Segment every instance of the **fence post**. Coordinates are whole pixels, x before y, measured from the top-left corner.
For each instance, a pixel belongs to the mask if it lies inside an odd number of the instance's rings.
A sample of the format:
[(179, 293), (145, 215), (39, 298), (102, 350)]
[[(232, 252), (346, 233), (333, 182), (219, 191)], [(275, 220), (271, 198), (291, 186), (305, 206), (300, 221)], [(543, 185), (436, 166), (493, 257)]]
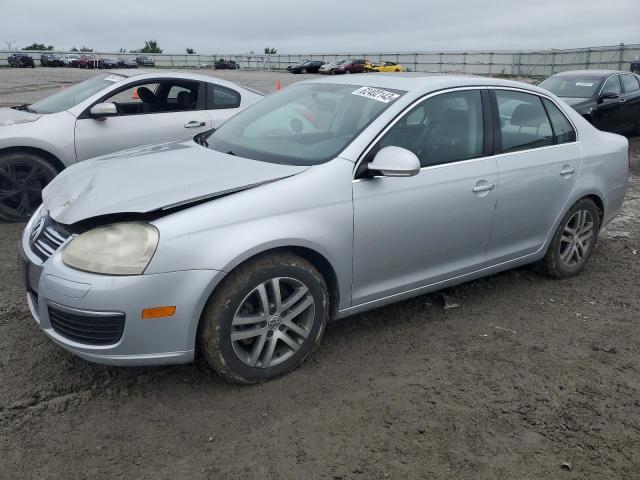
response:
[(417, 72), (418, 70), (418, 54), (416, 53), (414, 57), (414, 71)]
[(556, 56), (556, 52), (553, 52), (552, 55), (551, 73), (551, 75), (553, 75), (555, 74)]
[(623, 57), (624, 53), (624, 43), (620, 43), (619, 50), (619, 55), (618, 70), (622, 70)]
[(490, 77), (492, 75), (492, 71), (493, 59), (494, 53), (492, 52), (490, 52), (489, 57), (489, 66), (488, 73)]
[(587, 51), (586, 67), (587, 71), (590, 67), (591, 53), (591, 48), (588, 48)]
[(439, 54), (439, 72), (442, 73), (443, 58), (443, 54), (441, 51)]

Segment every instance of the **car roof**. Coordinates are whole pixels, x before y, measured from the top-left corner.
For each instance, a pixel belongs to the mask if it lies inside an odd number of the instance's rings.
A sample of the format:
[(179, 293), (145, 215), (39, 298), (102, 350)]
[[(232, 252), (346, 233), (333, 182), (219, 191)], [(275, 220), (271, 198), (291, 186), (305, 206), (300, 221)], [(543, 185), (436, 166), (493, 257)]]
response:
[(195, 81), (214, 82), (219, 85), (237, 90), (238, 88), (261, 95), (265, 95), (262, 93), (251, 89), (223, 79), (218, 77), (190, 72), (166, 71), (153, 71), (141, 69), (113, 69), (108, 71), (109, 73), (123, 76), (128, 78), (137, 77), (136, 80), (143, 80), (147, 78), (161, 79), (166, 78), (191, 80)]
[(403, 90), (412, 93), (421, 93), (449, 88), (473, 86), (481, 87), (486, 86), (499, 86), (526, 89), (547, 94), (545, 90), (529, 84), (517, 81), (494, 78), (465, 75), (434, 74), (413, 72), (409, 73), (389, 73), (378, 72), (354, 75), (312, 79), (303, 83), (324, 83), (341, 84)]
[(614, 74), (618, 74), (631, 73), (627, 72), (618, 70), (597, 70), (580, 70), (560, 72), (552, 76), (586, 76), (603, 77), (607, 77)]

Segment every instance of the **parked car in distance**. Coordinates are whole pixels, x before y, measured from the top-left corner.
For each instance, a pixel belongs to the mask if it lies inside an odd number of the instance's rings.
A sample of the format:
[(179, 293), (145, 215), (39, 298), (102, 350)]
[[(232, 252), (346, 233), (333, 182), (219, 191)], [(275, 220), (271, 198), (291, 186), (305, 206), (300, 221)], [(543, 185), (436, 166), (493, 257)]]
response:
[(78, 59), (78, 68), (93, 69), (98, 68), (99, 64), (99, 59), (96, 55), (90, 54), (81, 54)]
[(119, 66), (118, 61), (116, 58), (112, 57), (103, 57), (98, 60), (98, 68), (105, 69), (111, 69), (118, 68)]
[(321, 61), (313, 60), (308, 60), (301, 63), (288, 66), (288, 71), (295, 74), (306, 73), (318, 73), (319, 69), (323, 66), (325, 62)]
[(363, 73), (367, 70), (369, 65), (372, 65), (368, 60), (362, 59), (351, 59), (347, 60), (337, 67), (334, 71), (335, 74), (342, 74)]
[(317, 345), (328, 321), (536, 261), (551, 277), (566, 278), (580, 274), (593, 251), (598, 233), (622, 208), (629, 175), (628, 139), (598, 130), (547, 90), (513, 81), (465, 76), (414, 76), (368, 75), (360, 78), (333, 77), (300, 82), (271, 95), (223, 123), (216, 131), (184, 141), (144, 147), (75, 165), (58, 176), (43, 192), (43, 205), (25, 227), (20, 246), (20, 264), (29, 308), (40, 329), (58, 345), (92, 362), (125, 365), (150, 365), (191, 362), (199, 351), (212, 368), (229, 380), (245, 383), (265, 381), (287, 373), (302, 363)]
[(66, 167), (82, 160), (137, 146), (186, 138), (216, 127), (226, 119), (260, 99), (262, 95), (227, 81), (210, 76), (173, 72), (150, 73), (139, 70), (118, 70), (99, 74), (32, 104), (0, 109), (0, 219), (7, 221), (25, 220), (41, 201), (41, 190), (56, 175)]
[(141, 66), (150, 67), (155, 67), (155, 61), (153, 57), (147, 56), (138, 56), (137, 58), (136, 56), (136, 61), (137, 65)]
[(341, 60), (335, 60), (326, 63), (319, 68), (318, 73), (323, 74), (328, 74), (332, 75), (335, 73), (335, 69), (344, 62)]
[(67, 54), (61, 56), (62, 61), (65, 66), (70, 67), (78, 67), (78, 65), (79, 55), (75, 54)]
[(40, 60), (41, 66), (48, 67), (60, 67), (65, 66), (61, 56), (57, 54), (51, 53), (45, 53), (41, 55)]
[(406, 71), (404, 66), (393, 62), (384, 62), (381, 64), (371, 64), (367, 69), (367, 71), (374, 72), (404, 72)]
[(133, 68), (137, 68), (138, 66), (137, 62), (133, 59), (128, 58), (124, 57), (119, 57), (117, 61), (117, 64), (118, 68), (128, 68), (126, 69)]
[(630, 71), (636, 73), (636, 74), (640, 74), (640, 61), (634, 61), (636, 62), (632, 62), (630, 66)]
[(9, 55), (7, 59), (9, 66), (18, 68), (25, 67), (29, 67), (34, 68), (35, 64), (33, 59), (30, 55), (23, 53), (14, 53)]
[(584, 70), (582, 71), (569, 71), (556, 74), (544, 80), (539, 86), (548, 90), (561, 98), (598, 129), (623, 134), (640, 134), (640, 76), (629, 72), (602, 70)]
[(240, 69), (240, 65), (238, 64), (233, 60), (229, 60), (223, 59), (222, 58), (215, 61), (214, 65), (214, 69), (219, 70), (229, 69), (233, 70)]

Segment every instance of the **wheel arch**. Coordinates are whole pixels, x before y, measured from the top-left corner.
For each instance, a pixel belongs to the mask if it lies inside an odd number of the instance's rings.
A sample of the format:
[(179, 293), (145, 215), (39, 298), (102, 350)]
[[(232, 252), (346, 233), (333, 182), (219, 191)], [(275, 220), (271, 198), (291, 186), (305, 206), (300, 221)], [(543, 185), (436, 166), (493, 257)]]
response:
[(42, 157), (46, 160), (60, 173), (65, 167), (62, 161), (58, 157), (46, 150), (37, 147), (25, 146), (13, 146), (0, 149), (0, 155), (9, 153), (24, 152), (28, 152)]

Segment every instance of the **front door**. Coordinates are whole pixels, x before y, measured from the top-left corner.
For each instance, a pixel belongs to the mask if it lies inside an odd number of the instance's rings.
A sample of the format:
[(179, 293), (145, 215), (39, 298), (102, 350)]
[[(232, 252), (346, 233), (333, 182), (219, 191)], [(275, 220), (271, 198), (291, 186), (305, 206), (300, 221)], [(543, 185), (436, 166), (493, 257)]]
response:
[(204, 89), (199, 82), (163, 79), (133, 86), (128, 86), (99, 101), (115, 103), (119, 112), (117, 116), (98, 119), (90, 116), (87, 111), (78, 117), (75, 128), (76, 157), (78, 161), (133, 147), (189, 138), (212, 127), (211, 119), (205, 109)]
[(459, 90), (430, 97), (414, 108), (391, 127), (363, 161), (367, 163), (380, 148), (393, 145), (412, 150), (421, 161), (422, 168), (418, 175), (408, 178), (372, 177), (362, 174), (353, 182), (354, 220), (353, 299), (354, 306), (431, 284), (482, 268), (485, 261), (485, 252), (491, 230), (497, 195), (498, 178), (495, 158), (484, 158), (483, 109), (480, 90)]
[(592, 112), (593, 123), (595, 127), (603, 131), (618, 132), (624, 131), (627, 122), (625, 118), (626, 111), (625, 106), (625, 100), (622, 92), (619, 75), (613, 75), (605, 82), (602, 88), (602, 93), (614, 93), (618, 95), (618, 98), (606, 99), (601, 99), (596, 107)]

